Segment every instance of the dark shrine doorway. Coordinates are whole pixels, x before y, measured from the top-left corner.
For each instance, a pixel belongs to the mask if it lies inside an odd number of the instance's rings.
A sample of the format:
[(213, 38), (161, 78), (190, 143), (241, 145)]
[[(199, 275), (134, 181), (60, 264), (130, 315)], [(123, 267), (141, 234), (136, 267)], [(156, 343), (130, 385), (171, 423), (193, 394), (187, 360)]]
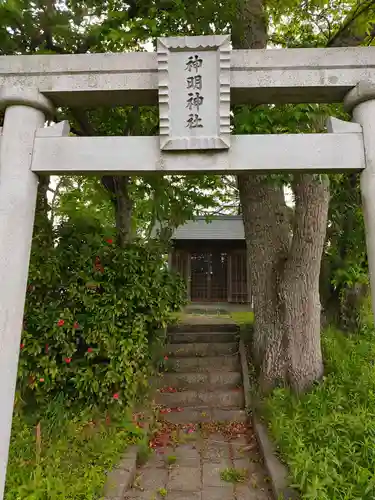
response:
[(194, 252), (190, 254), (191, 264), (191, 276), (190, 295), (192, 301), (227, 301), (228, 297), (227, 269), (228, 267), (228, 254), (224, 252)]
[(193, 302), (222, 302), (245, 303), (250, 302), (250, 291), (247, 278), (248, 274), (245, 248), (237, 248), (241, 245), (226, 242), (220, 243), (215, 241), (215, 247), (202, 247), (201, 242), (181, 242), (176, 244), (170, 255), (172, 268), (176, 270), (184, 279), (187, 285), (188, 299)]

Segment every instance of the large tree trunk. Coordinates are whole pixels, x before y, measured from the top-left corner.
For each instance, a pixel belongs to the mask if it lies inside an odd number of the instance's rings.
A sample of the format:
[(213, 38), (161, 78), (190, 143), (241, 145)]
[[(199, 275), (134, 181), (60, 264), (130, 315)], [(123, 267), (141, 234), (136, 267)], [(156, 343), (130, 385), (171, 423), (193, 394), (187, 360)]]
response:
[(283, 310), (277, 285), (282, 278), (284, 262), (289, 248), (289, 226), (287, 221), (283, 190), (280, 186), (272, 183), (267, 176), (243, 174), (238, 177), (238, 184), (243, 215), (247, 247), (247, 252), (250, 265), (250, 276), (252, 293), (254, 298), (254, 308), (255, 318), (253, 344), (253, 357), (260, 376), (262, 388), (272, 387), (276, 381), (285, 379), (286, 371), (282, 323), (283, 325)]
[[(287, 222), (286, 209), (282, 185), (272, 184), (268, 176), (244, 173), (238, 176), (238, 185), (244, 222), (250, 273), (251, 288), (254, 299), (254, 310), (255, 318), (253, 344), (253, 354), (260, 381), (261, 389), (266, 390), (272, 387), (279, 381), (284, 381), (286, 376), (286, 363), (283, 328), (283, 309), (277, 285), (282, 278), (284, 261), (289, 247), (289, 226)], [(267, 32), (262, 0), (242, 0), (237, 6), (237, 18), (232, 30), (233, 47), (237, 49), (257, 49), (266, 48)]]
[[(240, 174), (238, 179), (244, 222), (254, 302), (255, 323), (253, 348), (255, 361), (259, 371), (260, 388), (265, 392), (280, 383), (290, 383), (295, 390), (303, 390), (322, 375), (323, 368), (320, 344), (320, 315), (319, 282), (320, 263), (323, 249), (328, 207), (328, 184), (326, 178), (316, 178), (311, 175), (300, 175), (295, 180), (296, 208), (292, 233), (282, 186), (266, 175)], [(247, 0), (241, 4), (237, 15), (238, 21), (246, 29), (240, 37), (241, 29), (235, 29), (234, 48), (265, 48), (267, 39), (262, 0)]]
[(296, 207), (292, 242), (288, 258), (285, 263), (284, 274), (281, 284), (281, 294), (284, 307), (284, 325), (285, 345), (287, 352), (287, 380), (295, 391), (302, 391), (323, 375), (323, 365), (320, 341), (320, 312), (319, 277), (326, 230), (329, 198), (328, 180), (327, 176), (316, 176), (309, 174), (295, 176), (294, 190)]

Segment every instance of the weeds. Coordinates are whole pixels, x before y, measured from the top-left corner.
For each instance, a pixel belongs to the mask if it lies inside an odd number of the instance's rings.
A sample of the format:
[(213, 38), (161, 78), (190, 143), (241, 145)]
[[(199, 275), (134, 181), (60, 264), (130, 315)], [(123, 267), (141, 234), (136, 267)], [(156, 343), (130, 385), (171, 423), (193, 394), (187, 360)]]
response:
[(322, 381), (309, 392), (299, 397), (292, 395), (288, 389), (276, 389), (266, 403), (266, 413), (272, 433), (291, 472), (294, 485), (302, 494), (302, 498), (307, 500), (373, 500), (375, 496), (375, 385), (375, 334), (357, 335), (344, 335), (340, 332), (330, 329), (322, 336), (326, 372)]
[(174, 455), (169, 455), (166, 460), (168, 465), (170, 466), (176, 463), (177, 459), (178, 458)]
[(59, 401), (54, 401), (42, 413), (38, 409), (16, 410), (14, 417), (6, 487), (5, 500), (43, 500), (47, 499), (60, 500), (91, 500), (100, 496), (108, 472), (116, 465), (128, 445), (137, 443), (143, 437), (143, 431), (132, 423), (130, 416), (112, 413), (110, 417), (88, 409), (68, 409)]
[(244, 469), (227, 468), (220, 472), (220, 476), (223, 481), (232, 483), (236, 483), (243, 482), (246, 480), (247, 476), (247, 470), (245, 469)]

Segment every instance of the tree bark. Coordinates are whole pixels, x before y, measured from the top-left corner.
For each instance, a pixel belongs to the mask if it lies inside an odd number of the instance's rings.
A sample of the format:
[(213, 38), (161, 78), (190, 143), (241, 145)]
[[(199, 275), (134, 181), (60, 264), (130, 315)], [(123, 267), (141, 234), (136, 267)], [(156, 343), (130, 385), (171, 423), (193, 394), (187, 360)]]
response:
[(285, 345), (287, 352), (287, 381), (296, 392), (303, 391), (323, 375), (323, 365), (320, 341), (320, 310), (319, 279), (322, 255), (324, 246), (326, 230), (329, 199), (329, 185), (327, 176), (322, 176), (307, 174), (295, 176), (294, 188), (296, 207), (292, 242), (288, 258), (285, 263), (284, 274), (281, 284), (281, 294), (284, 307), (284, 325)]
[(254, 303), (255, 320), (253, 342), (253, 356), (260, 379), (262, 389), (266, 390), (274, 385), (277, 381), (285, 379), (286, 370), (283, 335), (283, 310), (277, 286), (282, 279), (284, 261), (288, 253), (290, 232), (286, 216), (286, 208), (282, 188), (269, 180), (266, 175), (253, 175), (243, 174), (238, 177), (238, 183), (244, 222), (248, 258), (250, 266), (250, 280)]
[[(255, 317), (253, 347), (254, 359), (259, 372), (260, 390), (267, 391), (279, 384), (289, 383), (296, 391), (304, 390), (322, 375), (323, 367), (320, 343), (320, 317), (319, 276), (321, 259), (325, 237), (329, 195), (327, 179), (305, 174), (295, 177), (294, 185), (296, 200), (293, 229), (289, 225), (290, 215), (286, 206), (282, 184), (277, 183), (267, 175), (242, 174), (237, 177), (243, 214), (254, 302), (254, 313)], [(262, 0), (246, 0), (237, 13), (238, 24), (244, 26), (244, 32), (235, 30), (234, 48), (265, 48), (267, 37)]]
[[(237, 179), (244, 222), (247, 251), (247, 257), (249, 262), (251, 287), (254, 300), (254, 317), (253, 357), (258, 372), (261, 388), (265, 391), (272, 387), (279, 381), (285, 380), (286, 370), (282, 314), (283, 310), (276, 284), (281, 281), (283, 265), (289, 245), (290, 234), (283, 191), (283, 186), (270, 182), (269, 176), (243, 173)], [(233, 47), (237, 49), (257, 49), (266, 48), (267, 40), (267, 30), (262, 0), (243, 0), (237, 4), (236, 20), (232, 30)]]

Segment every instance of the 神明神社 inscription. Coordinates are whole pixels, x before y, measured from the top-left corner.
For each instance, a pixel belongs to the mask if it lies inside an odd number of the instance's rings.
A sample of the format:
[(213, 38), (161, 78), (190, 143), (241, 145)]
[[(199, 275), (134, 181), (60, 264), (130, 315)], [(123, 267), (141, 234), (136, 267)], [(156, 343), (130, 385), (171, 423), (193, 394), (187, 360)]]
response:
[(177, 150), (228, 149), (230, 140), (230, 47), (229, 38), (225, 36), (206, 37), (162, 38), (158, 40), (159, 98), (160, 128), (160, 147), (164, 150)]
[[(203, 82), (202, 74), (196, 74), (193, 76), (188, 76), (186, 80), (186, 87), (188, 91), (188, 95), (186, 107), (190, 112), (188, 116), (186, 127), (190, 129), (199, 128), (203, 128), (202, 119), (199, 114), (200, 106), (203, 105), (204, 98), (200, 92), (202, 90)], [(186, 63), (185, 71), (198, 73), (203, 65), (203, 59), (196, 55), (189, 57)]]

